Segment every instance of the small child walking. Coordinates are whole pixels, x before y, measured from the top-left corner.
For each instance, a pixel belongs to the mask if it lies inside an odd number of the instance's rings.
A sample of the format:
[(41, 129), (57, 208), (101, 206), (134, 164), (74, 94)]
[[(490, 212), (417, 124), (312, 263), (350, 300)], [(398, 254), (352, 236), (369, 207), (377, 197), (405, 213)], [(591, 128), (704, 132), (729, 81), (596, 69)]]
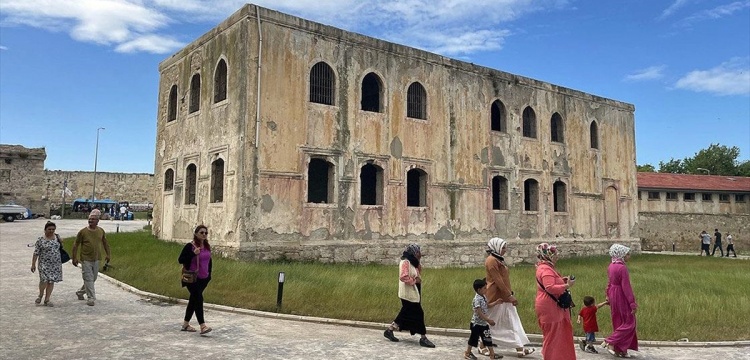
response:
[(483, 279), (478, 279), (473, 282), (473, 287), (476, 293), (472, 302), (473, 313), (470, 328), (471, 334), (468, 341), (468, 345), (464, 355), (464, 359), (476, 360), (477, 358), (472, 352), (472, 348), (478, 346), (480, 339), (489, 351), (489, 359), (500, 359), (504, 356), (495, 353), (489, 326), (496, 323), (487, 316), (489, 308), (497, 304), (501, 300), (488, 304), (484, 295), (486, 290), (486, 281)]
[(588, 353), (598, 353), (593, 344), (596, 343), (596, 338), (595, 333), (599, 331), (597, 319), (597, 313), (598, 309), (605, 305), (608, 305), (608, 301), (602, 302), (598, 304), (595, 304), (595, 299), (591, 296), (585, 296), (583, 300), (584, 306), (579, 313), (577, 320), (577, 324), (583, 322), (583, 327), (585, 334), (585, 339), (581, 340), (580, 345), (581, 350)]

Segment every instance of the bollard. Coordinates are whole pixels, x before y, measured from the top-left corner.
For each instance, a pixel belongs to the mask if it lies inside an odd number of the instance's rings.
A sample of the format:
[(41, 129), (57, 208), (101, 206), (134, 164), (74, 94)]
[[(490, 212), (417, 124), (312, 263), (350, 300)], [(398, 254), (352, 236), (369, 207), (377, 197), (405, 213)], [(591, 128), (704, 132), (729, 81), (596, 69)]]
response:
[(278, 279), (277, 303), (277, 312), (279, 312), (281, 308), (282, 304), (283, 291), (283, 287), (285, 279), (285, 273), (283, 272), (279, 272)]
[(675, 252), (676, 246), (674, 242), (673, 241), (672, 248), (672, 252)]
[(119, 224), (117, 224), (116, 233), (119, 233)]

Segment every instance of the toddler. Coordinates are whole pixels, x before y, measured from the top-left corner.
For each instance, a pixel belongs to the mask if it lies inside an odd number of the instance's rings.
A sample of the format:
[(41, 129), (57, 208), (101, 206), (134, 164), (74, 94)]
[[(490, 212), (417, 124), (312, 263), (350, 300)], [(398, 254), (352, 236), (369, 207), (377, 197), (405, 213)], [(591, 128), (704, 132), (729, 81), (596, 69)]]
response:
[(486, 290), (486, 281), (483, 279), (478, 279), (473, 282), (473, 287), (476, 293), (472, 302), (473, 314), (470, 326), (471, 334), (468, 341), (468, 345), (464, 355), (464, 359), (476, 360), (477, 358), (472, 352), (472, 348), (478, 346), (480, 338), (483, 343), (489, 351), (489, 355), (490, 359), (500, 359), (504, 356), (495, 353), (489, 326), (496, 323), (487, 316), (488, 308), (497, 304), (501, 300), (488, 304), (484, 295)]
[(599, 330), (596, 316), (597, 310), (608, 303), (607, 301), (595, 305), (595, 299), (590, 296), (585, 296), (583, 300), (584, 306), (579, 313), (577, 320), (577, 324), (583, 322), (583, 327), (585, 334), (585, 339), (581, 340), (580, 347), (584, 352), (591, 353), (598, 353), (595, 349), (593, 345), (596, 341), (595, 333)]

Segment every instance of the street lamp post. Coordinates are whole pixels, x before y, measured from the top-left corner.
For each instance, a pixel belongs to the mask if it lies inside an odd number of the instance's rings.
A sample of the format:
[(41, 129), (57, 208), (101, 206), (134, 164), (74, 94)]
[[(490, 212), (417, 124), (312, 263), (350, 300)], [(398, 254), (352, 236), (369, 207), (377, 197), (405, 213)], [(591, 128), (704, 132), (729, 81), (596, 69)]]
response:
[(92, 208), (93, 210), (95, 198), (96, 184), (97, 164), (98, 162), (98, 152), (99, 136), (100, 130), (105, 130), (105, 128), (101, 127), (97, 129), (96, 147), (95, 154), (95, 163), (93, 177), (93, 181), (92, 200), (91, 198), (92, 204)]
[(702, 168), (696, 168), (696, 170), (700, 171), (704, 171), (708, 174), (706, 175), (710, 175), (710, 171), (708, 169)]

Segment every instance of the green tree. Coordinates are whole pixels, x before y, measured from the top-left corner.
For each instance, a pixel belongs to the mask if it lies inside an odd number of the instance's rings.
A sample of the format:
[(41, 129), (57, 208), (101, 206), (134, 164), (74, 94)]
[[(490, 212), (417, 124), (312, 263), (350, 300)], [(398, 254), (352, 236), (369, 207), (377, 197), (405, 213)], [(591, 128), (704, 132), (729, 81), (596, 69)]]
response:
[(740, 154), (739, 148), (735, 146), (731, 147), (722, 145), (718, 144), (711, 144), (708, 148), (700, 150), (692, 157), (687, 157), (681, 160), (673, 158), (666, 162), (659, 162), (659, 173), (667, 173), (702, 174), (706, 171), (712, 175), (743, 176), (750, 176), (750, 161), (745, 161), (741, 163), (737, 160)]
[(659, 168), (658, 172), (663, 173), (686, 173), (685, 168), (685, 164), (684, 166), (683, 160), (675, 159), (671, 158), (667, 163), (660, 161), (659, 164)]
[(637, 165), (637, 171), (640, 172), (656, 172), (655, 168), (653, 165), (649, 164), (644, 164), (646, 165)]
[(737, 168), (737, 175), (740, 176), (750, 177), (750, 160), (746, 160), (738, 165)]

